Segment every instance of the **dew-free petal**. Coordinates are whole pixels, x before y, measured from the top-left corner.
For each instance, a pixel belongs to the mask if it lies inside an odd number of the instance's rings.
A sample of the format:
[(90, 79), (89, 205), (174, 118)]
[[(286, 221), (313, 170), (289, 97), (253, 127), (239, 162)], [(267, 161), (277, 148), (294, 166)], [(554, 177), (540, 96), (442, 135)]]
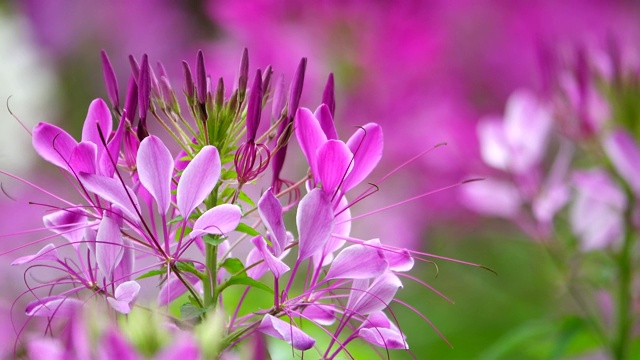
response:
[(328, 139), (338, 140), (338, 135), (335, 126), (334, 121), (331, 110), (327, 104), (321, 104), (317, 109), (314, 114), (327, 138)]
[(354, 155), (353, 168), (343, 183), (343, 188), (345, 192), (356, 186), (367, 177), (376, 166), (381, 159), (384, 145), (382, 128), (377, 124), (373, 123), (369, 123), (356, 131), (354, 135), (347, 141), (347, 145)]
[(124, 314), (128, 314), (131, 310), (131, 305), (136, 299), (140, 290), (140, 285), (135, 281), (128, 281), (119, 285), (116, 289), (113, 298), (109, 297), (107, 299), (110, 305), (117, 311)]
[(612, 162), (617, 172), (621, 175), (631, 188), (636, 195), (640, 195), (640, 149), (634, 139), (626, 132), (621, 130), (617, 130), (604, 139), (603, 145), (608, 157)]
[(294, 126), (296, 137), (303, 153), (305, 156), (313, 174), (317, 182), (317, 170), (316, 153), (318, 148), (328, 140), (322, 129), (318, 121), (308, 108), (300, 108), (296, 113), (294, 120)]
[(68, 163), (71, 159), (72, 152), (78, 144), (67, 132), (56, 126), (48, 123), (39, 123), (34, 128), (32, 134), (32, 140), (33, 146), (37, 153), (45, 160), (63, 169), (68, 169)]
[(276, 279), (278, 279), (284, 274), (290, 270), (289, 266), (288, 266), (283, 262), (272, 254), (267, 247), (267, 243), (262, 236), (255, 236), (251, 241), (254, 245), (261, 255), (268, 268), (273, 274)]
[(258, 203), (258, 212), (269, 233), (272, 237), (272, 245), (274, 250), (274, 254), (278, 256), (282, 253), (287, 241), (287, 234), (282, 215), (282, 205), (273, 193), (272, 187), (263, 194)]
[(213, 146), (208, 145), (203, 147), (187, 166), (183, 172), (177, 187), (177, 204), (181, 215), (186, 219), (195, 208), (202, 203), (211, 192), (218, 181), (220, 175), (221, 167), (220, 157), (217, 149)]
[(308, 350), (315, 344), (315, 340), (294, 325), (267, 314), (262, 320), (258, 330), (265, 334), (282, 340), (292, 345), (295, 349), (302, 350)]
[[(177, 298), (188, 291), (184, 284), (175, 276), (171, 276), (169, 279), (159, 291), (157, 300), (160, 306), (166, 305), (170, 303)], [(183, 273), (181, 276), (194, 286), (200, 281), (199, 278), (192, 274), (187, 273)]]
[(83, 141), (76, 146), (71, 155), (69, 162), (70, 167), (76, 174), (80, 172), (94, 174), (96, 173), (97, 153), (97, 145), (91, 142)]
[(40, 298), (28, 304), (25, 310), (26, 316), (35, 316), (48, 317), (55, 316), (68, 317), (74, 314), (83, 306), (83, 302), (77, 299), (60, 296), (52, 296)]
[(386, 272), (386, 273), (377, 278), (373, 283), (366, 291), (361, 294), (353, 304), (351, 310), (358, 314), (365, 315), (385, 309), (390, 303), (399, 288), (403, 286), (398, 277), (391, 272)]
[(342, 181), (353, 167), (353, 155), (345, 143), (338, 140), (327, 140), (317, 151), (317, 176), (322, 184), (322, 188), (330, 197), (340, 185)]
[(333, 228), (333, 213), (330, 202), (326, 194), (320, 189), (314, 189), (301, 200), (298, 209), (296, 216), (299, 238), (299, 250), (298, 261), (301, 261), (313, 255), (321, 249), (322, 249), (329, 237)]
[(79, 210), (71, 209), (62, 209), (43, 216), (43, 222), (47, 229), (61, 235), (74, 244), (76, 244), (81, 241), (84, 235), (84, 228), (88, 222), (87, 218)]
[(158, 137), (152, 135), (147, 137), (141, 142), (137, 155), (137, 166), (140, 183), (146, 188), (156, 201), (160, 213), (165, 215), (169, 208), (171, 200), (171, 183), (174, 161), (170, 152), (164, 144)]
[(135, 223), (139, 223), (139, 218), (136, 209), (140, 209), (135, 193), (128, 186), (124, 185), (117, 179), (85, 173), (80, 173), (78, 176), (84, 187), (90, 192), (94, 193), (123, 210), (128, 217)]
[(98, 267), (106, 276), (110, 278), (113, 272), (114, 268), (118, 265), (122, 258), (123, 254), (123, 241), (119, 226), (116, 221), (109, 216), (105, 212), (98, 228), (96, 239), (96, 260)]
[(385, 348), (390, 349), (409, 349), (408, 345), (403, 337), (400, 333), (388, 328), (361, 328), (358, 332), (358, 336), (364, 340), (374, 345)]
[(341, 278), (344, 279), (360, 279), (373, 278), (382, 274), (387, 269), (389, 265), (382, 251), (373, 245), (362, 245), (358, 244), (347, 247), (338, 254), (333, 261), (325, 279), (329, 280)]
[(30, 255), (21, 257), (13, 261), (10, 265), (20, 265), (34, 261), (58, 261), (59, 259), (56, 248), (53, 244), (48, 244), (44, 247), (34, 255)]
[(112, 130), (112, 119), (110, 111), (106, 103), (102, 99), (98, 98), (91, 102), (83, 127), (82, 134), (82, 140), (91, 142), (99, 146), (99, 152), (101, 153), (104, 148), (100, 135), (101, 131), (106, 142)]
[(194, 223), (193, 230), (190, 236), (192, 237), (204, 234), (224, 235), (229, 233), (236, 229), (242, 216), (241, 210), (237, 205), (229, 204), (221, 204), (203, 213)]

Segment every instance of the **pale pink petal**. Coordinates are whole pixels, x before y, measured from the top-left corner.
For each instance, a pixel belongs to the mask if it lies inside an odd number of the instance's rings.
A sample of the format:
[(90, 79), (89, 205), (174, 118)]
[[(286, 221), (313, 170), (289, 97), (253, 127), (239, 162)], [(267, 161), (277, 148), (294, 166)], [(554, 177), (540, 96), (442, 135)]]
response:
[(92, 101), (89, 107), (87, 115), (83, 126), (82, 135), (82, 140), (92, 142), (97, 145), (100, 145), (99, 152), (101, 153), (104, 148), (98, 128), (102, 132), (105, 142), (112, 131), (112, 119), (111, 114), (107, 105), (102, 99), (99, 98)]
[(247, 270), (247, 275), (254, 279), (258, 279), (264, 275), (269, 269), (261, 253), (257, 248), (254, 248), (248, 253), (246, 263), (248, 267), (254, 264), (258, 264), (253, 266)]
[(37, 359), (60, 360), (66, 360), (65, 352), (62, 344), (59, 339), (55, 339), (47, 337), (37, 338), (28, 341), (27, 346), (27, 350), (30, 359)]
[(79, 178), (83, 186), (90, 192), (94, 193), (123, 210), (130, 220), (137, 224), (140, 220), (136, 210), (136, 209), (140, 209), (135, 193), (127, 186), (122, 184), (119, 179), (109, 178), (92, 174), (80, 173)]
[(46, 123), (40, 123), (34, 127), (32, 140), (33, 146), (37, 153), (45, 160), (63, 169), (68, 169), (68, 163), (71, 159), (72, 152), (78, 144), (67, 132), (54, 125)]
[(330, 139), (336, 140), (338, 139), (338, 135), (335, 127), (334, 120), (331, 114), (331, 110), (329, 108), (326, 104), (321, 104), (317, 109), (314, 114), (328, 140), (332, 140)]
[(387, 269), (389, 265), (384, 255), (383, 251), (373, 245), (362, 245), (358, 244), (347, 247), (340, 252), (335, 258), (325, 278), (326, 280), (337, 279), (362, 279), (373, 278), (382, 274)]
[(173, 173), (173, 167), (174, 161), (170, 152), (161, 140), (157, 136), (150, 135), (141, 142), (137, 155), (137, 168), (140, 182), (146, 188), (156, 201), (160, 213), (165, 215), (168, 210), (171, 202), (171, 181)]
[(313, 347), (315, 340), (294, 325), (267, 314), (262, 320), (258, 330), (265, 334), (284, 341), (292, 345), (295, 349), (302, 350), (307, 350)]
[(295, 116), (294, 123), (294, 127), (297, 139), (302, 151), (305, 156), (315, 178), (318, 182), (317, 171), (316, 153), (318, 148), (328, 140), (318, 121), (308, 108), (299, 108)]
[(61, 235), (73, 244), (75, 244), (81, 241), (84, 235), (84, 228), (88, 222), (87, 218), (79, 210), (71, 209), (63, 209), (48, 214), (43, 217), (43, 223), (49, 230)]
[(284, 274), (290, 270), (289, 266), (288, 266), (283, 262), (272, 254), (267, 247), (266, 241), (264, 240), (262, 236), (255, 236), (251, 241), (259, 252), (268, 268), (273, 274), (276, 279), (278, 279)]
[(84, 304), (82, 301), (72, 298), (68, 298), (60, 296), (51, 296), (49, 297), (40, 298), (28, 304), (25, 310), (27, 316), (31, 316), (48, 317), (55, 316), (68, 317), (76, 313)]
[(347, 145), (353, 154), (354, 158), (353, 168), (345, 180), (342, 187), (345, 192), (351, 189), (360, 183), (370, 174), (380, 161), (382, 155), (384, 144), (382, 128), (377, 124), (373, 123), (369, 123), (356, 131), (352, 137), (348, 140)]
[(478, 122), (477, 129), (477, 133), (480, 146), (480, 150), (483, 161), (488, 165), (494, 168), (507, 171), (511, 163), (511, 152), (504, 129), (502, 119), (497, 117), (485, 117)]
[[(170, 303), (177, 298), (188, 291), (184, 284), (176, 277), (172, 275), (165, 283), (158, 293), (158, 305), (162, 306)], [(194, 286), (200, 282), (199, 278), (192, 274), (187, 273), (183, 273), (181, 276)]]
[(322, 185), (322, 189), (331, 197), (347, 176), (353, 167), (353, 155), (346, 144), (338, 140), (327, 140), (317, 151), (317, 175)]
[(315, 323), (324, 326), (330, 326), (336, 321), (335, 306), (332, 304), (315, 303), (317, 304), (312, 304), (304, 308), (303, 313), (304, 317), (309, 319)]
[(607, 155), (613, 164), (616, 170), (624, 179), (629, 185), (635, 194), (640, 196), (640, 149), (633, 137), (624, 131), (618, 130), (606, 137), (603, 142), (603, 145)]
[(274, 251), (274, 255), (278, 256), (282, 253), (287, 241), (287, 234), (282, 215), (283, 213), (281, 204), (274, 194), (270, 187), (261, 197), (258, 203), (258, 211), (263, 222), (268, 231), (271, 236), (272, 244)]
[(140, 285), (135, 281), (129, 281), (121, 284), (116, 288), (113, 299), (112, 297), (107, 298), (110, 305), (117, 311), (124, 314), (128, 314), (131, 310), (131, 305), (136, 299), (140, 290)]
[(108, 177), (113, 177), (116, 169), (113, 163), (117, 164), (121, 149), (125, 132), (125, 126), (126, 122), (124, 114), (112, 138), (108, 143), (107, 147), (108, 151), (101, 152), (98, 161), (99, 174)]
[(123, 360), (136, 360), (140, 359), (132, 345), (117, 331), (110, 327), (102, 338), (98, 352), (99, 360), (110, 360), (114, 359)]
[(404, 338), (400, 333), (390, 329), (384, 328), (361, 328), (358, 332), (358, 336), (368, 342), (374, 345), (385, 348), (390, 349), (407, 349), (409, 348)]
[(198, 218), (194, 223), (193, 230), (190, 235), (192, 237), (199, 236), (203, 234), (225, 235), (230, 233), (235, 230), (240, 222), (242, 215), (241, 209), (237, 205), (227, 204), (221, 204), (207, 211)]
[(299, 239), (299, 250), (298, 261), (301, 261), (313, 255), (317, 252), (322, 249), (326, 242), (329, 238), (333, 228), (333, 213), (330, 202), (326, 194), (320, 189), (314, 189), (300, 201), (296, 216)]
[(182, 336), (176, 341), (164, 348), (153, 360), (196, 360), (200, 359), (200, 351), (197, 343), (193, 340), (186, 336)]
[(18, 258), (11, 263), (11, 265), (20, 265), (34, 261), (58, 261), (59, 259), (56, 248), (53, 244), (48, 244), (44, 247), (34, 255), (30, 255)]
[(111, 278), (114, 269), (121, 261), (123, 254), (123, 241), (119, 224), (105, 212), (99, 226), (96, 238), (96, 261), (99, 269), (109, 278)]
[(398, 277), (391, 272), (386, 272), (386, 273), (377, 278), (369, 288), (356, 299), (358, 300), (353, 303), (351, 310), (361, 315), (365, 315), (385, 309), (390, 303), (394, 297), (398, 289), (402, 287), (402, 284)]
[(511, 218), (515, 217), (519, 213), (522, 201), (519, 192), (512, 183), (500, 180), (492, 179), (487, 179), (472, 183), (466, 184), (460, 189), (461, 193), (462, 203), (469, 208), (482, 214)]
[(384, 251), (385, 258), (386, 258), (389, 264), (389, 269), (396, 272), (405, 272), (409, 271), (413, 268), (414, 264), (414, 259), (406, 249), (400, 249), (391, 251), (391, 250)]
[(211, 192), (217, 183), (220, 175), (221, 167), (220, 157), (217, 149), (213, 146), (207, 145), (201, 149), (199, 153), (192, 159), (183, 172), (177, 187), (177, 203), (180, 213), (184, 218), (188, 218), (191, 213), (196, 207), (200, 205)]

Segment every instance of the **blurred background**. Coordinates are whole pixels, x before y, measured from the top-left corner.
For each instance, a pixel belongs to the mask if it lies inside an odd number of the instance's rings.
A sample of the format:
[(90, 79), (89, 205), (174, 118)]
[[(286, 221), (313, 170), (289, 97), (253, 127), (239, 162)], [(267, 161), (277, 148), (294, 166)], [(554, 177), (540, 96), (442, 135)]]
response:
[[(327, 0), (187, 1), (150, 0), (74, 1), (0, 0), (0, 168), (65, 192), (63, 179), (31, 151), (29, 134), (13, 119), (10, 111), (31, 129), (38, 121), (56, 122), (78, 138), (89, 102), (96, 97), (107, 98), (100, 63), (100, 49), (106, 49), (122, 85), (130, 72), (127, 56), (148, 54), (152, 62), (162, 62), (174, 84), (182, 84), (181, 59), (194, 65), (196, 50), (204, 50), (209, 73), (234, 79), (243, 47), (249, 48), (251, 70), (270, 65), (289, 82), (301, 56), (309, 59), (301, 106), (316, 108), (329, 72), (335, 73), (337, 107), (335, 121), (342, 138), (349, 136), (357, 125), (378, 121), (385, 131), (385, 152), (376, 179), (413, 156), (440, 143), (447, 142), (406, 167), (383, 184), (360, 210), (377, 208), (479, 176), (489, 178), (495, 175), (482, 161), (476, 127), (482, 116), (503, 114), (506, 101), (515, 90), (525, 88), (542, 95), (548, 90), (548, 56), (588, 49), (596, 60), (613, 38), (633, 64), (639, 58), (640, 4), (636, 1), (602, 1), (378, 0)], [(583, 332), (577, 308), (569, 293), (562, 270), (553, 262), (544, 246), (530, 239), (510, 221), (478, 215), (468, 207), (458, 188), (448, 189), (357, 222), (354, 233), (362, 237), (381, 237), (381, 241), (485, 265), (498, 273), (439, 260), (438, 271), (430, 264), (419, 264), (414, 274), (454, 300), (454, 305), (409, 280), (398, 297), (412, 303), (454, 344), (451, 349), (428, 324), (397, 304), (394, 308), (414, 354), (420, 359), (514, 359), (595, 358), (599, 355), (588, 331)], [(2, 177), (3, 190), (9, 195), (0, 197), (0, 235), (40, 227), (41, 219), (27, 203), (38, 197), (16, 181)], [(0, 304), (8, 308), (22, 290), (22, 270), (6, 266), (20, 251), (4, 257)], [(1, 251), (8, 251), (34, 239), (27, 236), (2, 238)], [(7, 335), (0, 346), (12, 348), (13, 338)], [(408, 354), (393, 353), (393, 358), (410, 358)]]

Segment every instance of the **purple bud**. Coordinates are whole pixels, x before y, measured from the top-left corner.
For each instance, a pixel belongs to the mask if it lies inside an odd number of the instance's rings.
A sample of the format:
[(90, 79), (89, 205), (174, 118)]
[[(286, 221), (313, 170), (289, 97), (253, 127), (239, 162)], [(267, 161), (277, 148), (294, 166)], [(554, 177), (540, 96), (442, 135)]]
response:
[(261, 116), (262, 102), (262, 75), (260, 70), (258, 69), (252, 86), (247, 109), (246, 125), (247, 129), (247, 141), (252, 141), (255, 139)]
[(224, 102), (224, 97), (225, 93), (224, 82), (222, 77), (220, 77), (216, 88), (214, 101), (217, 108), (220, 109), (222, 106)]
[(322, 102), (328, 106), (331, 113), (332, 117), (335, 117), (335, 108), (336, 104), (335, 104), (334, 81), (334, 77), (333, 73), (330, 73), (323, 93)]
[(272, 66), (270, 65), (265, 68), (265, 69), (263, 73), (262, 86), (262, 94), (267, 94), (267, 93), (269, 89), (271, 79), (273, 72)]
[(168, 78), (166, 70), (161, 62), (157, 62), (156, 66), (159, 78), (160, 77), (166, 77)]
[(193, 98), (195, 95), (195, 86), (191, 70), (187, 62), (186, 61), (182, 61), (185, 80), (185, 91), (187, 95), (189, 98)]
[(138, 107), (140, 122), (146, 125), (146, 116), (150, 105), (151, 85), (151, 73), (148, 60), (148, 56), (145, 54), (143, 57), (138, 80), (138, 97), (139, 109)]
[(286, 100), (285, 95), (284, 80), (284, 76), (280, 75), (275, 85), (272, 101), (272, 117), (274, 122), (279, 120), (281, 116), (284, 109)]
[(132, 72), (134, 77), (136, 81), (138, 80), (140, 71), (140, 67), (137, 61), (133, 56), (134, 55), (129, 55), (129, 60)]
[(171, 107), (176, 104), (175, 103), (174, 98), (175, 100), (174, 94), (169, 81), (167, 77), (163, 76), (161, 76), (158, 81), (159, 82), (159, 86), (163, 101), (165, 102), (167, 107)]
[(127, 118), (132, 122), (133, 122), (135, 115), (137, 107), (138, 101), (138, 87), (136, 83), (136, 80), (132, 74), (129, 79), (128, 87), (127, 92), (125, 103), (125, 113)]
[(249, 66), (248, 49), (244, 48), (242, 55), (241, 60), (239, 71), (238, 84), (238, 90), (242, 97), (244, 96), (247, 87), (248, 77)]
[(307, 58), (302, 58), (294, 75), (294, 79), (291, 85), (289, 102), (288, 115), (292, 119), (298, 109), (300, 98), (302, 93), (307, 62)]
[(112, 104), (113, 108), (117, 110), (119, 107), (119, 97), (117, 80), (112, 66), (105, 50), (101, 50), (101, 55), (103, 71), (103, 74), (109, 98)]
[(197, 97), (200, 104), (205, 104), (207, 97), (207, 78), (204, 61), (204, 56), (202, 50), (199, 50), (197, 55), (196, 74)]

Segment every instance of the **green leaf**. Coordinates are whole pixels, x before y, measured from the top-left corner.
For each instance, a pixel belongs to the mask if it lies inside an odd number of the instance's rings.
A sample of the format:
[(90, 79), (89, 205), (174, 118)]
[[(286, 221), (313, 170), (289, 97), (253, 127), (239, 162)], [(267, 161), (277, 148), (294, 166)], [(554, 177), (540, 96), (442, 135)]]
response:
[(247, 234), (251, 236), (256, 236), (260, 235), (260, 233), (249, 225), (243, 223), (239, 223), (239, 224), (235, 230), (236, 231), (241, 232)]
[(207, 234), (202, 237), (204, 242), (211, 245), (216, 246), (223, 242), (225, 238), (221, 236), (217, 235), (216, 235)]
[(223, 180), (227, 180), (236, 179), (237, 177), (237, 172), (229, 169), (229, 170), (224, 171), (221, 176), (222, 181)]
[(167, 271), (165, 270), (160, 270), (156, 269), (158, 270), (152, 270), (148, 272), (137, 277), (136, 280), (138, 280), (151, 277), (156, 276), (162, 275), (167, 273)]
[(197, 275), (199, 278), (202, 274), (202, 273), (196, 269), (192, 262), (176, 262), (175, 265), (177, 269), (183, 272), (188, 272)]
[(255, 204), (247, 194), (242, 191), (240, 191), (238, 198), (239, 199), (248, 204), (252, 207), (255, 207)]
[[(245, 268), (241, 260), (240, 260), (236, 258), (228, 258), (219, 266), (225, 269), (230, 273), (233, 274), (237, 274), (241, 272)], [(240, 274), (246, 276), (248, 276), (244, 273)]]
[(180, 315), (181, 319), (186, 320), (190, 320), (194, 319), (199, 318), (206, 312), (205, 309), (200, 308), (191, 303), (186, 303), (181, 306), (180, 307)]
[(249, 277), (244, 273), (233, 276), (223, 283), (220, 288), (223, 289), (229, 286), (236, 285), (245, 285), (257, 288), (265, 291), (272, 294), (274, 293), (273, 289), (266, 285), (260, 282)]
[(167, 224), (170, 225), (176, 223), (181, 222), (185, 219), (180, 215), (179, 215), (174, 218), (168, 221)]

